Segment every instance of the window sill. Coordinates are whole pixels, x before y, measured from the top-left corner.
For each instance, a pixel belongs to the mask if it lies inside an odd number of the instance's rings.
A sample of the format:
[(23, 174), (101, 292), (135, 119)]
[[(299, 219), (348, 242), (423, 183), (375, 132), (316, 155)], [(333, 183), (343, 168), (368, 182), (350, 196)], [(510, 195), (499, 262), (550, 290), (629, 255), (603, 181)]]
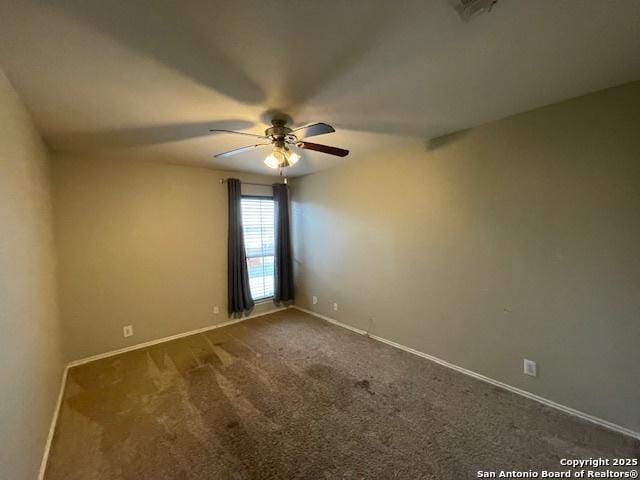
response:
[(254, 304), (257, 305), (273, 302), (273, 296), (270, 297), (262, 298), (258, 300), (254, 300)]

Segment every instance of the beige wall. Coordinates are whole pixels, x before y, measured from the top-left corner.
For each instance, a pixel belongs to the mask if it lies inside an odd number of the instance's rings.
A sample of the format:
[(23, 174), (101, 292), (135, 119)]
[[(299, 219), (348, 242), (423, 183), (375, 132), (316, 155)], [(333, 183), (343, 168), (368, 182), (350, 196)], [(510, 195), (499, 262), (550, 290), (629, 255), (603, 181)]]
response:
[[(113, 161), (106, 158), (80, 158), (56, 156), (54, 160), (54, 198), (56, 242), (59, 259), (59, 273), (61, 317), (65, 327), (65, 349), (68, 361), (227, 321), (227, 251), (227, 188), (218, 181), (224, 177), (233, 176), (248, 181), (273, 183), (273, 179), (251, 175), (163, 164)], [(123, 338), (123, 325), (133, 325), (134, 337)], [(270, 302), (255, 307), (253, 314), (275, 308)], [(271, 188), (249, 187), (248, 193), (271, 193)], [(221, 312), (214, 314), (216, 304)]]
[(0, 72), (0, 479), (31, 480), (36, 478), (59, 388), (62, 372), (61, 338), (57, 314), (51, 209), (49, 190), (49, 167), (46, 150), (33, 126), (26, 110), (4, 74)]
[[(407, 147), (299, 179), (293, 183), (293, 213), (297, 295), (296, 304), (362, 328), (381, 336), (601, 418), (640, 432), (640, 183), (640, 82), (529, 112), (430, 142), (407, 142)], [(523, 357), (538, 361), (539, 378), (522, 375)], [(319, 304), (311, 305), (311, 295), (319, 296)], [(333, 302), (339, 302), (339, 312), (331, 309)]]

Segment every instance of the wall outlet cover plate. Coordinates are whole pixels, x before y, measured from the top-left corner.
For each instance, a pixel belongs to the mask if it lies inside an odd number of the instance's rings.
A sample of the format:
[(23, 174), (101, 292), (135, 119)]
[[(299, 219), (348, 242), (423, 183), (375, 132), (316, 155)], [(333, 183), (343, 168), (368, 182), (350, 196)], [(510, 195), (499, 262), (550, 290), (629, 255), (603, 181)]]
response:
[(524, 359), (523, 372), (525, 374), (530, 376), (537, 377), (537, 363), (534, 361), (526, 359)]

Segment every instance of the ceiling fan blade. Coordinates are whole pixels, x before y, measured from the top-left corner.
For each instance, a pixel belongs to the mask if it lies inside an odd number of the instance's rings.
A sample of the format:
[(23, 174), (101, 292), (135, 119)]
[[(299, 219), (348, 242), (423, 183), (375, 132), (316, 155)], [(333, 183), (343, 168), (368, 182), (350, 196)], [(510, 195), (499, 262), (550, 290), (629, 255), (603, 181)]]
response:
[(346, 157), (350, 151), (336, 147), (323, 145), (304, 141), (302, 141), (295, 144), (300, 148), (316, 151), (333, 155), (341, 157)]
[(217, 158), (221, 158), (228, 157), (234, 155), (251, 150), (258, 147), (262, 146), (271, 145), (267, 143), (262, 143), (264, 144), (259, 144), (251, 145), (239, 148), (218, 154), (217, 154), (213, 157)]
[(66, 133), (62, 132), (55, 134), (52, 138), (48, 139), (51, 147), (66, 153), (83, 153), (95, 151), (102, 151), (146, 147), (194, 139), (207, 135), (207, 130), (215, 126), (229, 126), (240, 129), (249, 128), (255, 125), (250, 122), (242, 120), (225, 119), (217, 121), (157, 124), (119, 128), (110, 128), (94, 130), (78, 130)]
[(325, 123), (321, 122), (301, 127), (292, 131), (298, 138), (303, 139), (308, 137), (320, 135), (335, 132), (333, 127)]
[(229, 133), (246, 136), (263, 139), (268, 139), (268, 137), (261, 135), (254, 134), (243, 132), (236, 131), (232, 130), (218, 129), (210, 129), (210, 132), (218, 133)]

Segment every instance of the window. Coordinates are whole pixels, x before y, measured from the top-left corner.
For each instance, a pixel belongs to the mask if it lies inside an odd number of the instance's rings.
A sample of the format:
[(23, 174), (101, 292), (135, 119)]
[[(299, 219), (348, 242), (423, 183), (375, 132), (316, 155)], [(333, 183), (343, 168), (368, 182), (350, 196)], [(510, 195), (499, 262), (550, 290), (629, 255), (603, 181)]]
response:
[(243, 230), (251, 294), (254, 300), (266, 299), (273, 296), (274, 292), (274, 200), (270, 197), (243, 196), (241, 202)]

